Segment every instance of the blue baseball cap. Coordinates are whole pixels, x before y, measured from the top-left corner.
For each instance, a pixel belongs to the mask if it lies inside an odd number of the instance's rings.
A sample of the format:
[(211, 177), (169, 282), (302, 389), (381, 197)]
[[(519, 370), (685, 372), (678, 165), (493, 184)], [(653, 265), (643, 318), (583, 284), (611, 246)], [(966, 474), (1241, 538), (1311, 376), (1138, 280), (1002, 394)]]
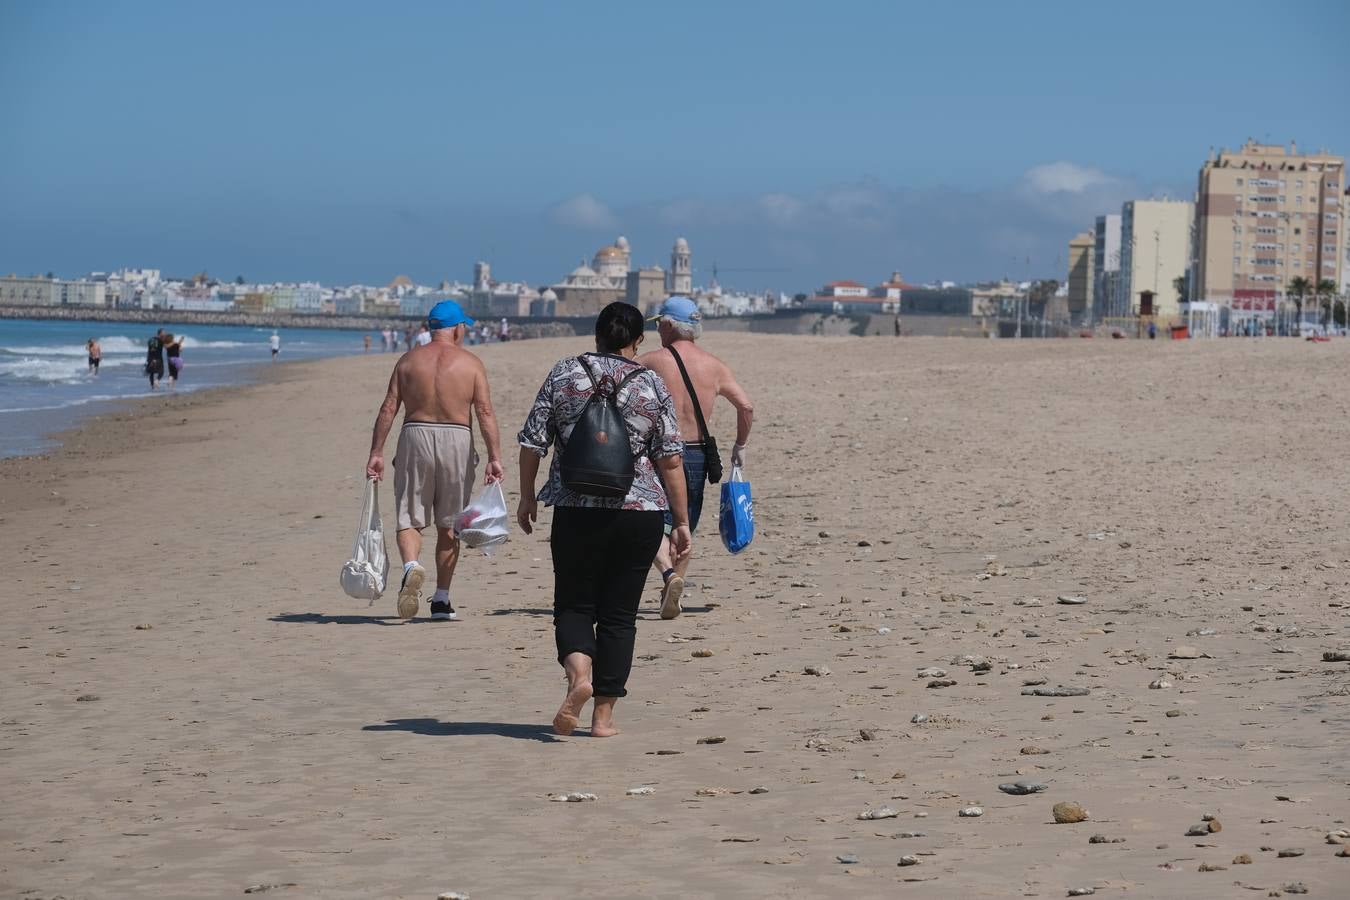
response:
[(433, 306), (428, 315), (428, 326), (430, 330), (449, 328), (462, 324), (468, 326), (474, 325), (475, 321), (466, 315), (461, 307), (457, 302), (450, 300), (444, 300)]
[(702, 315), (696, 303), (688, 297), (676, 295), (667, 298), (661, 305), (656, 315), (648, 321), (655, 321), (662, 319), (668, 319), (686, 325), (693, 325), (701, 323)]

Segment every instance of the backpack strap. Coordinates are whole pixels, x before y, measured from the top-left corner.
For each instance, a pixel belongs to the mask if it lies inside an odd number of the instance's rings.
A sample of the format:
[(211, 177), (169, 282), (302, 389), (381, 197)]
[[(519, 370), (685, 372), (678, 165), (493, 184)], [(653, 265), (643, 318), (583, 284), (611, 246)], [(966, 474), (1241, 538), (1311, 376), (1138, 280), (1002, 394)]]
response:
[(673, 346), (667, 348), (674, 358), (691, 401), (700, 433), (700, 441), (706, 440), (709, 433), (705, 419), (695, 390), (682, 359)]

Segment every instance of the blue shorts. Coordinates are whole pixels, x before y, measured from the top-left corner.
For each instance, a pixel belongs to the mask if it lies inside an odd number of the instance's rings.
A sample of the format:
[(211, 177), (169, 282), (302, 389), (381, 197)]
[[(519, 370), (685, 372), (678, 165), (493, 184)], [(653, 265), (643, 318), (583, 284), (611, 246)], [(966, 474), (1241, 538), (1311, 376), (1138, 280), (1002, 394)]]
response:
[[(706, 484), (705, 461), (705, 453), (702, 443), (685, 443), (683, 453), (683, 467), (685, 476), (689, 522), (691, 532), (696, 530), (700, 520), (704, 497), (704, 488)], [(668, 510), (665, 514), (666, 531), (669, 532), (673, 526), (673, 518)]]

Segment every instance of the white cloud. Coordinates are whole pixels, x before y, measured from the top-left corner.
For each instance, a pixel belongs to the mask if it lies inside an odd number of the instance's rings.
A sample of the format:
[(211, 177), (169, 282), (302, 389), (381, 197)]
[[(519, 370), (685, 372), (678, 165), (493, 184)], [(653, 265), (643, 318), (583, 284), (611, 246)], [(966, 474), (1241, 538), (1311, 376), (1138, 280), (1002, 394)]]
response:
[(590, 229), (612, 229), (618, 227), (618, 219), (605, 204), (589, 193), (582, 193), (560, 203), (552, 211), (553, 220), (563, 226)]
[(764, 216), (770, 224), (781, 227), (788, 227), (799, 223), (803, 218), (806, 208), (806, 204), (795, 196), (785, 193), (769, 193), (758, 198), (758, 205)]
[(1058, 161), (1033, 167), (1024, 174), (1025, 183), (1032, 190), (1039, 193), (1065, 193), (1080, 194), (1091, 189), (1107, 187), (1117, 184), (1119, 180), (1095, 168), (1082, 166), (1067, 161)]

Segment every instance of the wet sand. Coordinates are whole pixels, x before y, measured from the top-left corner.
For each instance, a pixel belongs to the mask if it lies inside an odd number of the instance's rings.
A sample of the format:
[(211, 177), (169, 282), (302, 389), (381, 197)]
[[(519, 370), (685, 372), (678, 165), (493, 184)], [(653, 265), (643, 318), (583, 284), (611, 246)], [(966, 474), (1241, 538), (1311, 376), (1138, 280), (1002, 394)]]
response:
[[(1149, 342), (787, 338), (710, 333), (705, 345), (733, 362), (758, 407), (749, 460), (759, 531), (753, 547), (733, 559), (717, 541), (711, 497), (682, 617), (660, 622), (655, 574), (640, 616), (637, 659), (613, 738), (568, 737), (550, 733), (565, 682), (553, 657), (548, 520), (489, 559), (467, 553), (452, 595), (462, 622), (398, 621), (393, 590), (370, 608), (337, 589), (359, 508), (365, 447), (392, 360), (378, 355), (285, 366), (269, 384), (181, 397), (96, 419), (49, 459), (0, 460), (0, 543), (8, 558), (0, 668), (0, 895), (30, 898), (227, 897), (265, 886), (269, 897), (616, 897), (1064, 897), (1073, 887), (1126, 897), (1263, 896), (1301, 882), (1312, 896), (1341, 897), (1350, 863), (1325, 836), (1350, 820), (1350, 663), (1323, 662), (1323, 652), (1350, 649), (1350, 341)], [(508, 450), (508, 499), (515, 508), (514, 433), (550, 364), (586, 342), (551, 339), (482, 348)], [(1088, 821), (1055, 825), (1050, 808), (1061, 800), (1082, 803)], [(713, 428), (729, 447), (734, 417), (723, 406)], [(1085, 687), (1087, 695), (1040, 698), (1027, 690)], [(1026, 797), (998, 790), (1016, 780), (1047, 785)], [(1209, 813), (1223, 830), (1186, 836)], [(551, 802), (564, 792), (595, 793), (595, 801)]]

